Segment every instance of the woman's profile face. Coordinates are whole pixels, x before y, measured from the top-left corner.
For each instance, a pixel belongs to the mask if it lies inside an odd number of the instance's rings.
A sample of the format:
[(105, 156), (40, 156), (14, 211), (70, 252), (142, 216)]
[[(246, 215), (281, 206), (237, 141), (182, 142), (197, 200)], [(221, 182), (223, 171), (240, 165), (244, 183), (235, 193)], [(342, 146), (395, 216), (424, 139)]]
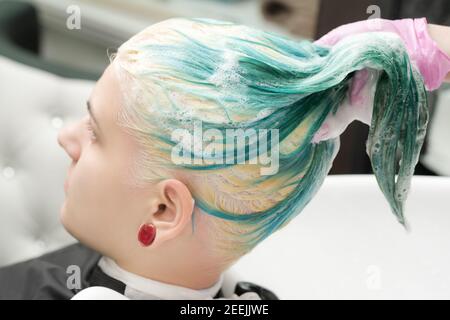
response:
[(141, 191), (131, 187), (126, 181), (129, 177), (136, 148), (133, 138), (124, 131), (118, 124), (116, 119), (120, 108), (121, 100), (119, 86), (112, 66), (109, 66), (96, 84), (89, 99), (85, 117), (61, 130), (58, 136), (58, 142), (72, 160), (67, 173), (65, 188), (66, 197), (61, 209), (61, 220), (66, 229), (77, 239), (102, 253), (114, 254), (106, 251), (116, 248), (124, 252), (129, 249), (123, 247), (132, 245), (124, 239), (134, 239), (140, 223), (137, 213), (145, 209), (145, 202)]

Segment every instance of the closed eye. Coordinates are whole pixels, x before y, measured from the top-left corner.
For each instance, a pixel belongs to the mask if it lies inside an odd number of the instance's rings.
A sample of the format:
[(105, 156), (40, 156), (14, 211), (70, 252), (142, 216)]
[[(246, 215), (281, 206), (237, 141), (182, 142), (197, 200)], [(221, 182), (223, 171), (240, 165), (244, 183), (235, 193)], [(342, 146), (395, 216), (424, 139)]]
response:
[(92, 124), (91, 121), (90, 116), (86, 122), (86, 127), (90, 135), (90, 139), (91, 141), (95, 141), (97, 140), (97, 136), (94, 129)]

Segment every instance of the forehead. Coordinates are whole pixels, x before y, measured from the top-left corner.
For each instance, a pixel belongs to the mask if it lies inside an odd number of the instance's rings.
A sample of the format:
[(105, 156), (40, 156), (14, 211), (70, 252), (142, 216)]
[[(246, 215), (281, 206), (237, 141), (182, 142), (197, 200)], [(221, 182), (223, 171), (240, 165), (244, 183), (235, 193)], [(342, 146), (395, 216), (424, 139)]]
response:
[(119, 103), (119, 94), (118, 92), (119, 86), (114, 70), (110, 64), (105, 70), (100, 78), (95, 85), (91, 95), (91, 99), (92, 103), (101, 104), (104, 102), (109, 102), (110, 104), (115, 101), (115, 104)]
[(112, 141), (115, 140), (114, 144), (118, 145), (126, 139), (125, 143), (130, 144), (131, 137), (127, 134), (123, 128), (119, 126), (118, 120), (118, 116), (121, 109), (122, 100), (120, 86), (114, 69), (112, 65), (109, 65), (105, 70), (103, 74), (96, 84), (89, 99), (93, 113), (98, 121), (101, 133), (104, 137), (104, 142)]
[(116, 116), (120, 109), (120, 101), (119, 86), (112, 67), (108, 66), (100, 78), (95, 85), (93, 90), (89, 99), (94, 113), (98, 119), (100, 126), (105, 126), (110, 127), (115, 122)]

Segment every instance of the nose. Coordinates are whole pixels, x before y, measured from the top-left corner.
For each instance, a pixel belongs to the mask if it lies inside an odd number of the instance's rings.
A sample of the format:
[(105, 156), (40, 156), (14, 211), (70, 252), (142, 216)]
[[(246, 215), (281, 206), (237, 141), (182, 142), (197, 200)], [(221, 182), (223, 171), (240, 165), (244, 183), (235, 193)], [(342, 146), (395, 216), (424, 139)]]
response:
[(60, 129), (57, 139), (58, 143), (66, 152), (73, 161), (77, 161), (79, 159), (81, 151), (81, 141), (79, 131), (79, 123), (73, 123), (75, 124), (68, 125)]

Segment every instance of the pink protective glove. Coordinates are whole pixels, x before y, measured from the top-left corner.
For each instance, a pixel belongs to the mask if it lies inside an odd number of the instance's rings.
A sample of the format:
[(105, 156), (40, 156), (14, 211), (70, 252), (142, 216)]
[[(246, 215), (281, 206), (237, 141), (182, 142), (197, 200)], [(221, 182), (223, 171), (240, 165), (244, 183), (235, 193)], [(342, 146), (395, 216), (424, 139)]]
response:
[[(398, 20), (376, 19), (365, 20), (343, 25), (334, 29), (315, 42), (315, 44), (326, 46), (332, 46), (345, 37), (364, 32), (391, 32), (395, 33), (402, 39), (404, 43), (411, 61), (417, 68), (423, 77), (426, 89), (430, 91), (437, 89), (442, 83), (446, 76), (450, 71), (450, 57), (440, 49), (434, 40), (430, 37), (427, 27), (428, 26), (426, 18), (420, 18), (418, 19), (404, 19)], [(368, 108), (372, 101), (366, 101), (374, 98), (372, 97), (367, 97), (368, 90), (367, 86), (370, 81), (371, 74), (365, 70), (361, 70), (356, 73), (350, 89), (350, 98), (346, 105), (338, 109), (336, 115), (330, 114), (314, 137), (313, 142), (318, 142), (339, 136), (353, 120), (358, 119), (370, 126), (371, 112)]]

